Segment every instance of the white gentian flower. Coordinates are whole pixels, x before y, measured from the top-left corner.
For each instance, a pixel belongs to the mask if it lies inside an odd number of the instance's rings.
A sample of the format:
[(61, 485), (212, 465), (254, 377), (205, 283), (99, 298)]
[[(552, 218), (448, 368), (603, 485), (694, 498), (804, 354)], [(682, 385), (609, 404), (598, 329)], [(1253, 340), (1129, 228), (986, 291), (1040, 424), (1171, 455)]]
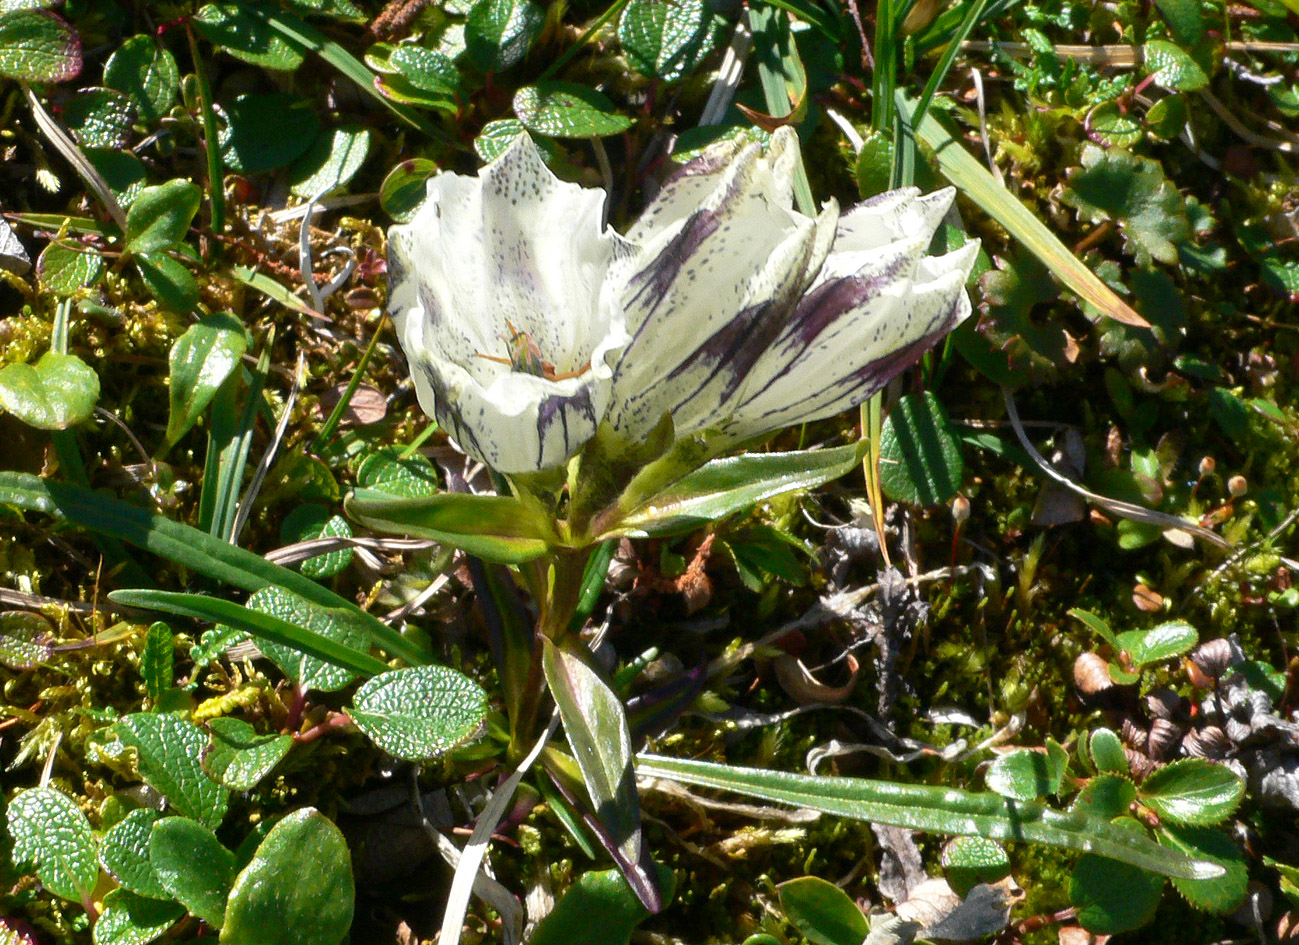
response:
[(605, 358), (628, 341), (619, 293), (634, 247), (602, 223), (605, 193), (558, 180), (546, 166), (526, 133), (474, 178), (444, 173), (429, 180), (426, 200), (409, 224), (392, 227), (389, 238), (390, 310), (410, 366), (420, 404), (467, 452), (502, 474), (529, 472), (561, 465), (593, 435), (607, 408), (612, 371)]
[(831, 416), (859, 403), (912, 363), (971, 312), (963, 286), (978, 248), (974, 242), (938, 258), (924, 254), (955, 193), (950, 189), (924, 197), (913, 189), (890, 192), (840, 214), (832, 200), (815, 219), (791, 209), (798, 138), (785, 127), (776, 132), (765, 155), (759, 145), (733, 141), (709, 149), (670, 180), (624, 239), (601, 225), (605, 194), (559, 181), (546, 167), (526, 134), (474, 178), (442, 173), (429, 182), (427, 200), (410, 224), (392, 228), (390, 239), (391, 310), (423, 405), (469, 453), (503, 474), (529, 472), (563, 464), (605, 423), (623, 440), (640, 443), (670, 411), (678, 437), (708, 430), (722, 445), (797, 423)]
[(955, 195), (951, 188), (923, 197), (913, 188), (886, 193), (840, 213), (832, 200), (815, 220), (791, 209), (798, 140), (792, 129), (778, 129), (765, 156), (757, 144), (729, 143), (708, 150), (669, 182), (627, 235), (640, 246), (640, 256), (623, 298), (630, 341), (615, 358), (613, 395), (606, 421), (631, 441), (641, 439), (670, 411), (678, 437), (709, 429), (730, 443), (798, 423), (832, 416), (865, 400), (971, 313), (964, 286), (978, 248), (974, 241), (938, 258), (924, 254)]

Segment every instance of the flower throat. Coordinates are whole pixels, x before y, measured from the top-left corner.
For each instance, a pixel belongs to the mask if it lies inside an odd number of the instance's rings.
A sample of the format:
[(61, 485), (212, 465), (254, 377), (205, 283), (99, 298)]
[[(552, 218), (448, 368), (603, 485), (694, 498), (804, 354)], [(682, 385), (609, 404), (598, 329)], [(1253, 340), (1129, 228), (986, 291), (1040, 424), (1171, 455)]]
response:
[(543, 359), (540, 349), (527, 332), (516, 328), (508, 319), (506, 323), (509, 330), (508, 336), (502, 333), (499, 337), (506, 342), (508, 357), (501, 357), (479, 353), (474, 356), (498, 363), (509, 365), (513, 370), (555, 382), (578, 377), (590, 370), (589, 363), (574, 371), (557, 373), (553, 364)]

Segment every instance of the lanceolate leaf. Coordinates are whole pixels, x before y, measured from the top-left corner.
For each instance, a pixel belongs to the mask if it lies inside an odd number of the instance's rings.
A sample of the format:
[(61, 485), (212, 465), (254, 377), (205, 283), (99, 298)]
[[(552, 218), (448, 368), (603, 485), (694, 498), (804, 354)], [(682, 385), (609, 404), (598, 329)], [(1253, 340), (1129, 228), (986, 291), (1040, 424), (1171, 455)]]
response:
[[(543, 667), (548, 685), (563, 720), (565, 733), (584, 779), (594, 810), (615, 843), (621, 867), (635, 866), (640, 860), (642, 844), (639, 803), (632, 766), (631, 738), (621, 700), (575, 650), (584, 646), (577, 637), (571, 635), (558, 644), (544, 638)], [(658, 890), (636, 889), (642, 901), (652, 906), (660, 900)]]
[(637, 768), (642, 775), (667, 778), (688, 784), (724, 789), (774, 802), (787, 803), (845, 817), (953, 835), (977, 835), (995, 839), (1033, 842), (1093, 853), (1166, 875), (1193, 878), (1211, 878), (1222, 873), (1220, 867), (1183, 856), (1172, 856), (1147, 837), (1083, 814), (1058, 812), (1039, 802), (1018, 802), (990, 793), (972, 793), (939, 786), (902, 784), (843, 777), (810, 776), (643, 754), (638, 757)]
[(507, 564), (524, 563), (546, 553), (555, 537), (544, 520), (529, 507), (511, 497), (444, 493), (432, 496), (401, 498), (380, 490), (357, 489), (346, 500), (348, 514), (364, 525), (385, 532), (423, 537), (454, 545), (486, 560)]
[(859, 465), (864, 445), (853, 444), (830, 449), (784, 453), (746, 454), (712, 461), (680, 479), (662, 491), (641, 501), (618, 521), (612, 523), (597, 537), (602, 539), (616, 536), (649, 537), (689, 530), (747, 508), (759, 502), (787, 492), (811, 488), (844, 475)]
[(33, 475), (0, 471), (0, 503), (58, 516), (76, 525), (135, 544), (151, 552), (213, 579), (251, 592), (272, 585), (286, 589), (322, 607), (342, 610), (366, 629), (375, 643), (391, 654), (416, 664), (429, 663), (429, 657), (382, 622), (309, 578), (201, 531), (129, 504), (78, 487), (44, 481)]
[(247, 337), (242, 323), (231, 313), (218, 313), (207, 316), (189, 328), (171, 349), (169, 387), (170, 409), (166, 437), (166, 446), (171, 447), (195, 424), (229, 374), (237, 367), (247, 347)]

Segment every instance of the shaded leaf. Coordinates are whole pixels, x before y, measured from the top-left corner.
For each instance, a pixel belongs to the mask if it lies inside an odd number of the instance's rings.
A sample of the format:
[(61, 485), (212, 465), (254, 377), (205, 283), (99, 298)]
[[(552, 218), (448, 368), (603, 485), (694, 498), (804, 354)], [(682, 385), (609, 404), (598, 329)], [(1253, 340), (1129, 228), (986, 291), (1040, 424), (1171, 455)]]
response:
[(973, 836), (955, 837), (944, 846), (941, 858), (945, 877), (950, 887), (958, 896), (965, 897), (973, 887), (981, 883), (993, 884), (1010, 874), (1010, 863), (1004, 848), (994, 840)]
[[(1141, 927), (1152, 919), (1162, 894), (1163, 877), (1131, 865), (1089, 854), (1081, 857), (1071, 873), (1069, 883), (1069, 898), (1077, 910), (1077, 921), (1084, 929), (1099, 934), (1115, 934)], [(1129, 817), (1117, 822), (1116, 826), (1136, 834), (1144, 834), (1143, 828)]]
[(151, 126), (164, 116), (176, 98), (180, 83), (179, 69), (171, 52), (150, 36), (137, 35), (129, 38), (110, 56), (104, 68), (104, 84), (128, 95), (134, 103), (141, 121)]
[(659, 0), (631, 0), (625, 8), (619, 23), (618, 36), (632, 67), (643, 75), (669, 82), (682, 78), (694, 69), (709, 49), (709, 16), (704, 0), (678, 0), (672, 4)]
[(1225, 831), (1204, 827), (1163, 824), (1157, 834), (1159, 842), (1186, 855), (1220, 865), (1225, 871), (1221, 877), (1201, 880), (1173, 879), (1174, 885), (1185, 899), (1195, 908), (1222, 915), (1235, 911), (1246, 898), (1249, 879), (1248, 865), (1244, 853)]
[(202, 767), (214, 779), (233, 791), (248, 791), (268, 775), (293, 746), (292, 735), (276, 733), (258, 734), (252, 725), (240, 719), (221, 716), (211, 720), (208, 724), (212, 741), (202, 757)]
[(148, 253), (171, 248), (184, 240), (201, 201), (201, 192), (196, 185), (186, 179), (175, 179), (163, 184), (144, 188), (132, 204), (127, 216), (126, 238), (128, 251), (135, 253)]
[(183, 817), (166, 817), (152, 827), (149, 847), (150, 859), (158, 878), (170, 897), (176, 899), (192, 914), (215, 926), (223, 924), (226, 901), (236, 872), (235, 856), (221, 844), (211, 830), (196, 821)]
[(175, 902), (144, 897), (125, 889), (110, 891), (104, 898), (103, 911), (93, 927), (93, 945), (146, 945), (159, 937), (186, 914), (184, 908)]
[(157, 899), (166, 899), (168, 894), (153, 867), (149, 854), (149, 844), (152, 827), (162, 816), (159, 812), (148, 808), (139, 808), (129, 812), (125, 817), (106, 832), (100, 845), (99, 860), (104, 869), (123, 887), (142, 896)]
[(300, 48), (286, 39), (263, 19), (249, 14), (242, 3), (225, 0), (204, 5), (192, 19), (195, 28), (201, 36), (238, 59), (270, 70), (292, 71), (302, 64), (305, 58)]
[(510, 68), (524, 58), (544, 25), (545, 13), (539, 6), (529, 0), (479, 0), (470, 10), (465, 25), (466, 53), (474, 66), (485, 72), (494, 72)]
[(931, 392), (903, 397), (890, 413), (884, 424), (880, 439), (879, 475), (884, 492), (894, 500), (922, 506), (933, 506), (948, 502), (959, 490), (965, 469), (958, 435), (942, 405)]
[(285, 93), (248, 93), (237, 98), (224, 110), (224, 122), (218, 134), (223, 162), (232, 170), (246, 174), (256, 174), (285, 166), (308, 151), (320, 130), (320, 122), (315, 106), (307, 100)]

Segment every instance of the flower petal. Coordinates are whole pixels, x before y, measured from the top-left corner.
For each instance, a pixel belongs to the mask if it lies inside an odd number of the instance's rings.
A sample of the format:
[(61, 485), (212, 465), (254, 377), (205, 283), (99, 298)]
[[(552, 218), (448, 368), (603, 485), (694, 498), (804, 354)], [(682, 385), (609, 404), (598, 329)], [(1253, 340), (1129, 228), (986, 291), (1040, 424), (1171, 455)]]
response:
[[(743, 439), (785, 426), (831, 416), (862, 402), (892, 378), (917, 361), (927, 349), (970, 314), (970, 303), (963, 287), (979, 248), (974, 241), (945, 256), (917, 263), (918, 282), (883, 268), (872, 277), (847, 277), (824, 283), (805, 297), (792, 321), (808, 327), (819, 326), (814, 338), (795, 357), (783, 361), (780, 368), (765, 384), (757, 385), (759, 367), (755, 372), (755, 386), (748, 397), (734, 406), (733, 417), (723, 430), (733, 440)], [(906, 252), (895, 258), (894, 268), (907, 265)]]

